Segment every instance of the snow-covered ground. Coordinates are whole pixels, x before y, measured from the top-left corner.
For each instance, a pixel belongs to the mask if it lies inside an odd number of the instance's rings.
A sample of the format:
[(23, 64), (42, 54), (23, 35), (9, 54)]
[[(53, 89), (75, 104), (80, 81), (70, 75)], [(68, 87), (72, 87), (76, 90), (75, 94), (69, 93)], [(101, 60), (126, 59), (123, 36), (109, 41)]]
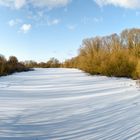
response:
[(72, 69), (37, 69), (34, 71), (20, 73), (0, 78), (0, 140), (70, 140), (128, 140), (140, 140), (140, 90), (136, 86), (133, 80), (122, 78), (111, 78), (96, 76), (90, 76), (78, 70)]

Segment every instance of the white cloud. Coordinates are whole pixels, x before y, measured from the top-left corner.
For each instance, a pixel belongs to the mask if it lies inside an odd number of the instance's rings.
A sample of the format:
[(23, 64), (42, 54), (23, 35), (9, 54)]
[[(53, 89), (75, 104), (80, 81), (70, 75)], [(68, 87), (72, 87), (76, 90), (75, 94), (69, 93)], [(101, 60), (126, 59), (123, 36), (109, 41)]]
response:
[(25, 5), (26, 5), (26, 0), (15, 0), (15, 4), (14, 4), (16, 9), (20, 9), (21, 8)]
[(103, 6), (110, 5), (119, 6), (120, 7), (133, 9), (140, 8), (140, 0), (94, 0), (98, 5), (102, 7)]
[(16, 25), (16, 22), (14, 20), (10, 20), (8, 23), (10, 27), (11, 25), (11, 27)]
[(9, 7), (12, 8), (18, 9), (22, 8), (27, 5), (30, 4), (33, 6), (38, 7), (47, 7), (51, 9), (52, 8), (59, 7), (63, 7), (67, 5), (71, 0), (0, 0), (0, 5), (3, 6)]
[(12, 27), (21, 23), (22, 23), (22, 20), (18, 19), (12, 19), (8, 22), (9, 26), (11, 26)]
[(23, 24), (20, 29), (21, 32), (26, 33), (32, 28), (32, 25), (30, 24)]
[(27, 4), (27, 0), (0, 0), (0, 5), (3, 6), (4, 6), (12, 8), (19, 9), (26, 5)]

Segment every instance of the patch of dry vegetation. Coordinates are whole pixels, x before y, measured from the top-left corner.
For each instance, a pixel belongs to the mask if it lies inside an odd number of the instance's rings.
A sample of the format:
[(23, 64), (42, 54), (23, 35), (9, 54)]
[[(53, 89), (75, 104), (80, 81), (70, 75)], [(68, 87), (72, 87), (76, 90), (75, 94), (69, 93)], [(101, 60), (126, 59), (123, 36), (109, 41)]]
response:
[(14, 56), (9, 57), (9, 60), (5, 60), (7, 59), (2, 55), (0, 55), (0, 76), (8, 75), (13, 73), (16, 72), (28, 71), (30, 69), (26, 67), (24, 67), (26, 66), (21, 63), (17, 61), (19, 60)]
[(79, 52), (78, 56), (69, 60), (66, 60), (64, 64), (63, 63), (63, 67), (77, 68), (82, 70), (91, 74), (96, 74), (109, 76), (124, 77), (129, 77), (135, 79), (139, 79), (140, 77), (140, 29), (132, 29), (128, 30), (124, 30), (120, 35), (114, 34), (109, 36), (99, 37), (92, 38), (83, 40), (82, 46), (79, 50)]

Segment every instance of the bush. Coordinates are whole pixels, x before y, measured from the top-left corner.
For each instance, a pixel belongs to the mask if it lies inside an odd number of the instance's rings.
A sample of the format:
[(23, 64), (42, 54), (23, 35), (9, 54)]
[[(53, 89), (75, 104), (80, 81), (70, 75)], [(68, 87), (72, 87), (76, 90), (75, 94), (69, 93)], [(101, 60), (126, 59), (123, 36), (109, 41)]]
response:
[(134, 75), (135, 80), (136, 79), (139, 79), (140, 81), (140, 60), (137, 64), (136, 69)]

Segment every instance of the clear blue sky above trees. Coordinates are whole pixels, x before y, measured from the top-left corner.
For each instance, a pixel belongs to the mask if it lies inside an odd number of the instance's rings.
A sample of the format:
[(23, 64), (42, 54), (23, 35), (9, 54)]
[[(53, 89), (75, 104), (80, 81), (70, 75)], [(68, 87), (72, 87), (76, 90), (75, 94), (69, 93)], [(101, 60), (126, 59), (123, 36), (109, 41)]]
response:
[(113, 33), (118, 33), (125, 28), (140, 27), (140, 0), (76, 0), (14, 0), (0, 0), (0, 53), (4, 54), (7, 57), (11, 55), (15, 55), (21, 60), (32, 59), (38, 61), (47, 61), (51, 57), (56, 57), (61, 60), (72, 57), (76, 55), (81, 43), (84, 38), (90, 37), (106, 35)]

